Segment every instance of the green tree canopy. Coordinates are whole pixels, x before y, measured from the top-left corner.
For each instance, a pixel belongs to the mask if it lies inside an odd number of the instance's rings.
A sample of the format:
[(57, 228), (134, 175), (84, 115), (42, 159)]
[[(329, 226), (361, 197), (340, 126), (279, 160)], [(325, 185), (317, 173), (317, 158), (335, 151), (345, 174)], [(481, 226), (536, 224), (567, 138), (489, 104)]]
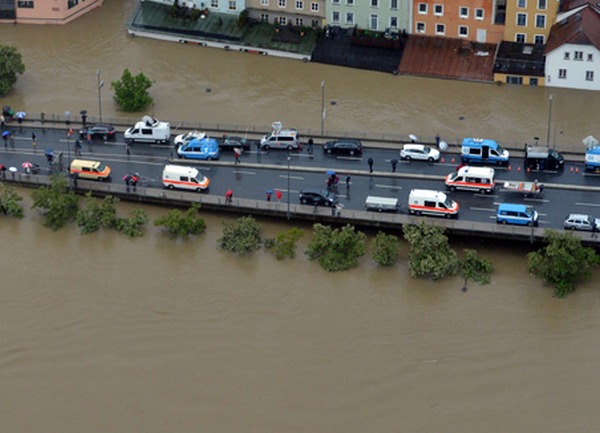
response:
[(33, 203), (31, 208), (37, 208), (41, 210), (45, 216), (46, 220), (44, 225), (55, 231), (63, 227), (69, 222), (76, 218), (78, 207), (78, 197), (71, 191), (69, 191), (67, 178), (60, 174), (56, 174), (52, 176), (50, 186), (44, 186), (37, 189), (32, 193)]
[(153, 225), (163, 227), (168, 231), (169, 235), (172, 239), (179, 237), (186, 238), (190, 235), (195, 235), (203, 233), (206, 229), (206, 223), (198, 214), (200, 208), (200, 204), (193, 204), (185, 213), (177, 209), (173, 209), (167, 214), (155, 220)]
[(373, 259), (379, 266), (390, 266), (394, 264), (399, 256), (400, 246), (399, 238), (395, 235), (387, 234), (383, 232), (378, 232), (371, 246)]
[(115, 228), (117, 224), (118, 220), (116, 208), (116, 204), (119, 202), (119, 198), (109, 195), (100, 202), (92, 196), (91, 192), (86, 194), (84, 205), (82, 209), (78, 210), (76, 218), (81, 233), (84, 234), (95, 232), (101, 228)]
[(249, 253), (261, 248), (262, 242), (260, 235), (260, 226), (256, 220), (250, 216), (245, 216), (237, 219), (234, 224), (224, 223), (223, 232), (223, 237), (219, 240), (219, 244), (222, 249), (239, 254), (244, 253)]
[(5, 96), (17, 82), (17, 74), (23, 74), (25, 71), (25, 67), (22, 61), (21, 54), (17, 51), (16, 47), (0, 45), (0, 96)]
[(409, 268), (412, 277), (428, 277), (436, 280), (457, 273), (459, 266), (459, 262), (456, 252), (450, 248), (447, 236), (444, 236), (444, 227), (426, 225), (424, 221), (417, 225), (403, 225), (403, 231), (405, 240), (409, 242), (410, 246), (409, 261)]
[(265, 239), (265, 246), (275, 255), (278, 260), (281, 260), (287, 257), (290, 258), (295, 258), (296, 242), (304, 235), (303, 231), (293, 226), (290, 230), (279, 233), (275, 239)]
[(593, 248), (583, 246), (580, 239), (572, 233), (546, 230), (545, 235), (548, 245), (537, 251), (528, 254), (528, 271), (535, 276), (544, 280), (546, 284), (554, 285), (554, 294), (562, 299), (575, 290), (576, 284), (590, 276), (592, 267), (597, 266), (600, 262), (600, 258)]
[(490, 283), (490, 275), (493, 271), (493, 267), (491, 263), (488, 259), (478, 257), (477, 251), (470, 249), (465, 249), (463, 258), (460, 262), (461, 273), (464, 279), (464, 290), (466, 290), (468, 280), (472, 280), (481, 285)]
[(142, 237), (145, 233), (145, 229), (148, 224), (149, 219), (148, 215), (146, 211), (142, 209), (134, 209), (130, 214), (129, 218), (118, 218), (116, 222), (116, 228), (123, 233), (129, 237)]
[(7, 187), (2, 184), (0, 186), (0, 215), (12, 216), (16, 218), (20, 219), (24, 217), (24, 211), (22, 205), (19, 203), (24, 199), (11, 187)]
[(316, 223), (313, 227), (313, 237), (309, 244), (305, 253), (310, 260), (317, 260), (322, 267), (329, 271), (337, 271), (346, 270), (357, 266), (359, 257), (365, 254), (366, 248), (366, 236), (364, 233), (355, 231), (355, 227), (349, 224), (341, 228), (332, 229), (330, 226), (326, 226)]
[(136, 112), (144, 109), (153, 103), (153, 98), (148, 95), (148, 90), (152, 85), (152, 81), (142, 73), (133, 76), (129, 70), (125, 69), (120, 80), (112, 82), (111, 86), (115, 91), (114, 99), (122, 110), (126, 112)]

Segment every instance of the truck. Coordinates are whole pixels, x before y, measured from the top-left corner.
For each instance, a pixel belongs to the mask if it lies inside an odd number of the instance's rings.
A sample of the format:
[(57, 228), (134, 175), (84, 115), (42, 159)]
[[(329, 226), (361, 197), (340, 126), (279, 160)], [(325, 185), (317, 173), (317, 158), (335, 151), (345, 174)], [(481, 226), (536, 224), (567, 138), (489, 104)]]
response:
[(464, 138), (462, 142), (461, 153), (461, 159), (463, 163), (468, 164), (478, 163), (479, 164), (491, 164), (501, 166), (507, 166), (509, 163), (509, 159), (510, 155), (509, 151), (503, 148), (495, 141), (490, 139), (474, 138)]
[(136, 142), (167, 143), (170, 141), (171, 131), (169, 122), (163, 122), (150, 116), (146, 115), (132, 127), (128, 128), (124, 133), (125, 141)]
[(563, 168), (565, 159), (564, 159), (563, 155), (551, 148), (544, 146), (536, 146), (526, 145), (525, 150), (525, 156), (524, 160), (525, 168), (531, 171), (543, 171), (547, 170), (552, 171), (557, 171)]

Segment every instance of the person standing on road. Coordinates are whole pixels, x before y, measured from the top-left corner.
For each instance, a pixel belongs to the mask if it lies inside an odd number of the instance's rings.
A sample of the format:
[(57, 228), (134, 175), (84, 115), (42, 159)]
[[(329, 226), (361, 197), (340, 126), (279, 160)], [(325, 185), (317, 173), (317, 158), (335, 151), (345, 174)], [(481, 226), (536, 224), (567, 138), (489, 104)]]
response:
[(396, 159), (392, 159), (391, 162), (392, 172), (395, 173), (396, 171), (397, 166), (398, 162), (398, 160)]
[(348, 173), (345, 178), (346, 188), (349, 188), (351, 183), (351, 177)]
[(125, 143), (126, 149), (126, 153), (127, 155), (131, 155), (131, 139), (127, 139)]
[(241, 149), (237, 148), (234, 148), (234, 152), (235, 164), (236, 165), (240, 164), (240, 159)]
[(76, 157), (81, 157), (81, 151), (82, 147), (81, 143), (79, 139), (76, 139), (74, 146), (75, 154)]
[(309, 138), (307, 144), (308, 144), (307, 149), (308, 153), (311, 154), (313, 153), (313, 148), (314, 142), (312, 138)]
[(370, 157), (369, 157), (367, 162), (369, 167), (369, 172), (372, 173), (373, 173), (373, 164), (374, 162), (372, 158)]
[(32, 143), (32, 147), (34, 152), (36, 151), (37, 141), (36, 133), (32, 132), (31, 137)]
[(225, 197), (225, 203), (227, 204), (231, 204), (232, 202), (233, 195), (233, 191), (230, 189), (229, 188), (226, 192)]

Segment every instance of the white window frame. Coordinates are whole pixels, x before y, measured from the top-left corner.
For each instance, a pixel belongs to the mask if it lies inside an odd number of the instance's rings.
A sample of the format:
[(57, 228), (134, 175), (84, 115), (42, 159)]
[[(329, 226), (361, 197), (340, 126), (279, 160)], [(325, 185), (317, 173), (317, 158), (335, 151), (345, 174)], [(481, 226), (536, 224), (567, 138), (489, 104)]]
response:
[(332, 5), (340, 5), (340, 0), (332, 0)]
[(583, 61), (583, 51), (574, 51), (574, 53), (573, 60), (578, 61)]
[(379, 8), (379, 0), (370, 0), (370, 6), (374, 8)]
[(228, 3), (228, 10), (231, 11), (237, 11), (237, 1), (235, 0), (229, 0)]
[(524, 9), (528, 8), (527, 7), (527, 0), (517, 0), (517, 8)]
[(269, 4), (269, 0), (261, 0), (261, 6), (268, 6)]
[(547, 10), (547, 0), (538, 0), (538, 3), (537, 8), (540, 10)]
[(390, 0), (390, 10), (398, 10), (398, 0)]
[[(424, 22), (416, 22), (415, 27), (415, 32), (418, 33), (425, 33), (426, 31), (426, 23)], [(419, 26), (422, 26), (422, 29), (419, 29)]]
[(211, 0), (210, 5), (211, 8), (218, 8), (219, 6), (219, 1), (217, 0)]
[(558, 71), (558, 78), (561, 79), (566, 79), (567, 77), (567, 69), (563, 68), (560, 68)]
[(340, 12), (338, 11), (332, 11), (332, 23), (340, 23)]
[(268, 23), (269, 21), (269, 14), (263, 13), (261, 13), (260, 18), (261, 22)]
[[(475, 19), (483, 21), (485, 17), (485, 10), (482, 8), (475, 8)], [(479, 15), (480, 13), (480, 17)]]
[[(428, 12), (428, 4), (426, 3), (418, 3), (418, 9), (417, 7), (418, 13), (419, 14), (427, 14)], [(420, 9), (423, 7), (423, 10)]]
[(594, 71), (592, 70), (588, 70), (586, 71), (586, 75), (585, 77), (586, 81), (594, 81)]
[(283, 16), (279, 16), (281, 17), (278, 17), (278, 24), (284, 26), (285, 24), (286, 26), (288, 22), (287, 17)]
[[(534, 44), (538, 44), (542, 45), (545, 44), (545, 36), (543, 35), (538, 34), (534, 35), (534, 40), (533, 38)], [(541, 38), (541, 42), (536, 42), (536, 40), (540, 40)]]
[[(398, 29), (398, 26), (399, 20), (397, 16), (393, 16), (389, 17), (389, 27), (392, 29)], [(396, 23), (395, 24), (393, 23), (394, 19)]]
[(354, 6), (355, 2), (354, 4), (354, 0), (346, 0), (346, 5), (350, 6)]
[[(516, 14), (516, 26), (519, 27), (527, 27), (528, 15), (527, 13), (521, 12)], [(519, 24), (519, 17), (524, 17), (524, 24), (522, 25)]]
[[(379, 15), (377, 14), (370, 14), (369, 19), (369, 30), (375, 31), (379, 30)], [(374, 27), (373, 25), (374, 21), (376, 25)]]
[[(527, 34), (521, 33), (516, 33), (515, 36), (515, 42), (520, 43), (526, 43), (527, 40), (526, 35)], [(523, 40), (520, 40), (521, 39)]]
[(588, 53), (587, 56), (587, 61), (593, 61), (593, 55), (592, 53)]
[(278, 0), (278, 7), (281, 8), (286, 8), (287, 6), (287, 0)]
[(566, 60), (570, 60), (570, 53), (569, 51), (565, 51), (564, 54), (564, 58), (562, 59)]
[[(435, 25), (435, 34), (438, 35), (445, 35), (445, 24), (439, 23)], [(439, 28), (437, 27), (441, 27), (441, 31), (437, 29)]]
[(355, 23), (354, 14), (353, 12), (346, 12), (345, 15), (345, 23), (348, 24), (353, 24)]
[(310, 8), (311, 12), (319, 13), (319, 3), (317, 2), (311, 2), (311, 4)]
[[(464, 25), (459, 25), (458, 28), (458, 37), (460, 38), (464, 38), (468, 37), (469, 33), (469, 27)], [(461, 30), (465, 29), (465, 33), (463, 34), (461, 34)]]
[(296, 17), (295, 19), (295, 23), (296, 27), (302, 27), (304, 26), (304, 22), (303, 18), (299, 17)]
[[(544, 29), (546, 28), (547, 20), (547, 18), (545, 14), (536, 14), (535, 17), (535, 28), (539, 28)], [(538, 26), (538, 19), (540, 19), (543, 18), (543, 26)]]
[(304, 8), (304, 4), (303, 0), (296, 0), (295, 3), (295, 9), (298, 10), (303, 10)]
[[(461, 18), (468, 19), (469, 17), (469, 7), (465, 6), (459, 6), (459, 17)], [(463, 12), (464, 10), (464, 14)]]
[[(434, 4), (434, 15), (437, 16), (443, 16), (444, 12), (444, 5), (442, 4)], [(438, 9), (440, 9), (440, 12), (438, 12)]]

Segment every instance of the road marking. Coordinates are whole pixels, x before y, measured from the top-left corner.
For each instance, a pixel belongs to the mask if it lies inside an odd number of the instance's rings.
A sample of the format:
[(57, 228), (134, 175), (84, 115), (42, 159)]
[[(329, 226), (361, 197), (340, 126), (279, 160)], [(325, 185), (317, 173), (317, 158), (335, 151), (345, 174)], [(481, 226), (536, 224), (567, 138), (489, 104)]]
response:
[(576, 202), (575, 205), (583, 206), (600, 207), (600, 204), (596, 203), (586, 203)]
[(404, 188), (400, 186), (387, 185), (383, 184), (375, 184), (376, 187), (387, 189), (390, 189), (395, 190), (393, 189), (399, 190)]
[(496, 212), (496, 209), (492, 208), (486, 208), (474, 207), (470, 207), (471, 210), (479, 211), (492, 212)]
[(252, 175), (256, 175), (256, 172), (247, 171), (241, 170), (234, 170), (234, 173), (239, 174), (245, 174)]
[(550, 201), (551, 200), (546, 199), (530, 198), (526, 198), (525, 196), (524, 201), (538, 202), (545, 203), (546, 203)]
[[(290, 179), (299, 180), (303, 180), (306, 178), (299, 176), (289, 176)], [(286, 175), (279, 175), (278, 177), (287, 179), (289, 177)]]
[(336, 159), (348, 160), (357, 161), (362, 161), (362, 158), (360, 157), (342, 156), (337, 156)]

